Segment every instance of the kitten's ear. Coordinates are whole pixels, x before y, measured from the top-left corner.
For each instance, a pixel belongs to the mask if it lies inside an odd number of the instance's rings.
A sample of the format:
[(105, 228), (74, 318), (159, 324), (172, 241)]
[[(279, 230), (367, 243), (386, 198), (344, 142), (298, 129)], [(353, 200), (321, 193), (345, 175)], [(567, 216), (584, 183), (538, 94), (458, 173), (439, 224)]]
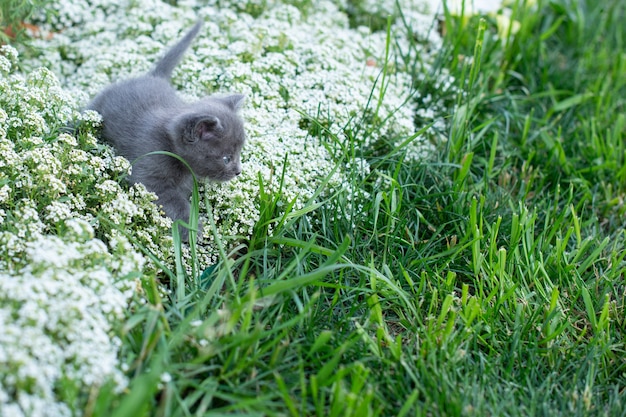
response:
[(212, 137), (216, 131), (222, 130), (221, 122), (219, 118), (215, 116), (207, 116), (197, 121), (194, 127), (192, 140), (194, 141), (200, 140), (204, 140), (208, 139)]
[(228, 96), (222, 97), (219, 99), (223, 102), (230, 108), (235, 111), (239, 110), (242, 107), (245, 100), (245, 95), (239, 94), (234, 94)]

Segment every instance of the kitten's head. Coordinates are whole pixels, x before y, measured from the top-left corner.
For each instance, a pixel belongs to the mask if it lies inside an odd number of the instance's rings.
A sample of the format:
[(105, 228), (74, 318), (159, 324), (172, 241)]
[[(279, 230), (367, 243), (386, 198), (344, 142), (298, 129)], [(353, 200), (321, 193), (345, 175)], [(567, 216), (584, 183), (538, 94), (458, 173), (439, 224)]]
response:
[(184, 159), (192, 168), (196, 176), (217, 181), (229, 181), (241, 173), (242, 169), (240, 154), (245, 141), (245, 134), (242, 121), (237, 112), (243, 104), (244, 95), (233, 95), (223, 97), (210, 97), (189, 105), (185, 112), (172, 120), (168, 127), (168, 133), (173, 143), (173, 151)]

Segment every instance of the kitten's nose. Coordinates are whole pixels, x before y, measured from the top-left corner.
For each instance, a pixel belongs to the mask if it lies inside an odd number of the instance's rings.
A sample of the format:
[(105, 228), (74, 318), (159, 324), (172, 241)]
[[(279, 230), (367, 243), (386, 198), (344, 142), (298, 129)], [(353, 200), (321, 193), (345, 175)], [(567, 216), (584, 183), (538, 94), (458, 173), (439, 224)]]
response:
[(235, 176), (239, 176), (240, 175), (242, 171), (242, 167), (240, 165), (236, 168), (235, 172)]

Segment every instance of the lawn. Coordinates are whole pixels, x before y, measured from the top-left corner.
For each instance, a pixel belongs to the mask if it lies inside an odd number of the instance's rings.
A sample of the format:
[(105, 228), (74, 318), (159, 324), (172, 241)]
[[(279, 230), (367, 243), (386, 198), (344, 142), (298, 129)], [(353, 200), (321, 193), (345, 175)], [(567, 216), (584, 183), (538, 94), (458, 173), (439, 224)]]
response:
[[(0, 414), (10, 416), (602, 416), (626, 416), (626, 205), (626, 6), (623, 1), (506, 1), (488, 10), (433, 1), (162, 0), (38, 0), (33, 3), (10, 0), (1, 8), (5, 23), (0, 54)], [(247, 95), (243, 114), (249, 139), (243, 152), (244, 174), (228, 184), (198, 184), (192, 196), (194, 211), (204, 224), (204, 235), (190, 244), (181, 243), (145, 188), (124, 182), (131, 165), (99, 140), (100, 116), (80, 108), (107, 83), (145, 72), (200, 15), (206, 24), (171, 81), (187, 100), (214, 93), (239, 92)], [(20, 34), (18, 22), (24, 20), (31, 31)]]

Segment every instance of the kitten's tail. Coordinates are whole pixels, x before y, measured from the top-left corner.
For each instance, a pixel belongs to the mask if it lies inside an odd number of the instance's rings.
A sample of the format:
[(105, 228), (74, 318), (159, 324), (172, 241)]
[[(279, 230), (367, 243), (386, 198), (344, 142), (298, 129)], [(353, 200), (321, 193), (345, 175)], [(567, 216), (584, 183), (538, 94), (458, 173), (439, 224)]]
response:
[(154, 69), (149, 72), (149, 75), (162, 78), (169, 80), (171, 77), (173, 70), (176, 66), (191, 43), (198, 33), (202, 25), (202, 20), (199, 20), (188, 33), (161, 58), (156, 65)]

